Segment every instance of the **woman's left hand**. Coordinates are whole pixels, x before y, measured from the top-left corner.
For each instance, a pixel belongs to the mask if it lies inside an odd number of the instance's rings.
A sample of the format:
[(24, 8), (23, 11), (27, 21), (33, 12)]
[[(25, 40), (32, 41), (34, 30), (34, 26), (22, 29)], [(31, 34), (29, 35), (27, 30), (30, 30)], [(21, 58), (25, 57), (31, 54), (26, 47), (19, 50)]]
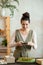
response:
[(31, 42), (28, 42), (28, 45), (33, 46), (35, 45)]

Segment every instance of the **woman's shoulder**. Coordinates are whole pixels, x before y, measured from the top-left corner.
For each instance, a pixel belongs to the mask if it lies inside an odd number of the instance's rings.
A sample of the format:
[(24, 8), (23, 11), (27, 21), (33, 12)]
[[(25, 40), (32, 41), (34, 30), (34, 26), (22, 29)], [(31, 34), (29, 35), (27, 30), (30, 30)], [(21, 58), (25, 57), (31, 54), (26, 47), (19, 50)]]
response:
[(16, 29), (15, 31), (17, 32), (22, 30), (21, 27), (20, 29)]
[(20, 30), (20, 29), (16, 29), (15, 32), (21, 31)]
[(35, 30), (31, 29), (30, 30), (30, 31), (35, 32)]
[(18, 34), (21, 30), (22, 29), (16, 29), (15, 32), (16, 33)]
[(34, 34), (36, 34), (36, 31), (32, 29), (29, 30)]
[(33, 33), (33, 29), (29, 29), (31, 30), (29, 31)]

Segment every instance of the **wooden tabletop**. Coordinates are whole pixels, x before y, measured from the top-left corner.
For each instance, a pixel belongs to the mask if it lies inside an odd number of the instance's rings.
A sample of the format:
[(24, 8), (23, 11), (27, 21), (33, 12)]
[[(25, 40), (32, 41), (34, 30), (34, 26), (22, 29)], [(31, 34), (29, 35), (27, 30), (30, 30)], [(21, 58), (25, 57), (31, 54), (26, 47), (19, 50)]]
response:
[(34, 63), (9, 63), (6, 65), (38, 65), (40, 64)]

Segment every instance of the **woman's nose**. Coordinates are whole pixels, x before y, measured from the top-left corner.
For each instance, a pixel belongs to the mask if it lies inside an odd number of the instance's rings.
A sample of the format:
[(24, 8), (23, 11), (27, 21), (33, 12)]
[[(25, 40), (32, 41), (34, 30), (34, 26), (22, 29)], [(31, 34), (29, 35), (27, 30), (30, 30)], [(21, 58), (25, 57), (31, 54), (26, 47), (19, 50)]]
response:
[(26, 25), (23, 26), (26, 28)]

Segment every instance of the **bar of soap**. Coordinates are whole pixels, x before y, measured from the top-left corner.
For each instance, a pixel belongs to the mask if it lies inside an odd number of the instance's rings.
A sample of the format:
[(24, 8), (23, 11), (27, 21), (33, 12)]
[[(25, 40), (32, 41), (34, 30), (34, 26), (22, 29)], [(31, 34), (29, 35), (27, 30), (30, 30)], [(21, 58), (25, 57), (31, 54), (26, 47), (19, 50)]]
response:
[(15, 63), (15, 57), (11, 56), (5, 56), (4, 60), (8, 63)]
[(36, 63), (41, 64), (42, 64), (43, 59), (36, 59)]

